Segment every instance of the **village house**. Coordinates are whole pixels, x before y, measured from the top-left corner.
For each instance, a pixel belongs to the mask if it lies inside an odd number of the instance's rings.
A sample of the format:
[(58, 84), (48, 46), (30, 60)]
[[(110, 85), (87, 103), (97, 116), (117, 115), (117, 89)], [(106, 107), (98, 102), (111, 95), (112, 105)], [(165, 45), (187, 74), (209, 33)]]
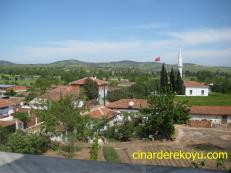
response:
[(127, 115), (129, 120), (131, 119), (131, 113), (134, 116), (136, 116), (139, 111), (139, 109), (143, 108), (147, 108), (148, 107), (148, 103), (147, 100), (143, 99), (121, 99), (110, 103), (106, 105), (106, 107), (116, 112), (117, 112), (116, 118), (115, 116), (109, 123), (110, 126), (112, 126), (116, 124), (116, 123), (120, 123), (124, 121), (125, 115), (125, 114)]
[(85, 114), (82, 115), (88, 115), (92, 118), (94, 119), (98, 119), (100, 120), (104, 118), (109, 119), (111, 119), (115, 117), (118, 113), (115, 111), (104, 106), (96, 106), (92, 108), (88, 111), (83, 113)]
[(0, 99), (0, 120), (9, 120), (13, 119), (13, 118), (12, 114), (14, 113), (13, 106), (13, 104), (9, 101), (4, 99)]
[(8, 89), (11, 87), (15, 86), (14, 85), (10, 85), (0, 84), (0, 97), (4, 97), (7, 90)]
[(13, 108), (18, 108), (24, 105), (24, 97), (7, 97), (3, 99), (6, 100), (7, 100), (12, 103)]
[(207, 120), (211, 122), (211, 125), (231, 124), (231, 106), (192, 106), (189, 113), (190, 115), (190, 120), (199, 120), (197, 121)]
[[(201, 122), (201, 121), (205, 120), (211, 123), (211, 126), (216, 125), (227, 124), (231, 124), (231, 106), (191, 106), (190, 109), (189, 113), (190, 117), (190, 121), (197, 121)], [(147, 100), (143, 99), (120, 99), (120, 100), (112, 102), (107, 105), (107, 108), (109, 108), (118, 112), (138, 112), (140, 108), (147, 108), (148, 104)]]
[(16, 128), (15, 123), (15, 121), (1, 121), (0, 119), (0, 127), (2, 127), (10, 131), (11, 132), (15, 132)]
[(0, 96), (2, 96), (3, 97), (7, 91), (12, 90), (17, 93), (23, 93), (27, 91), (29, 89), (25, 86), (21, 86), (13, 85), (0, 85)]
[(70, 96), (74, 96), (72, 97), (78, 98), (79, 96), (79, 88), (75, 86), (65, 85), (59, 85), (54, 88), (47, 91), (46, 93), (39, 97), (40, 98), (45, 99), (51, 101), (56, 101), (60, 100), (63, 97)]
[(12, 90), (17, 93), (25, 92), (29, 89), (25, 86), (19, 86), (15, 85), (10, 87), (9, 86), (8, 90)]
[(98, 86), (98, 101), (100, 104), (104, 104), (104, 98), (107, 96), (108, 86), (106, 81), (98, 79), (95, 78), (97, 77), (87, 77), (74, 81), (70, 82), (69, 85), (74, 86), (76, 86), (80, 88), (86, 83), (87, 79), (90, 79), (96, 82)]
[(15, 121), (13, 119), (13, 114), (14, 112), (12, 103), (9, 101), (4, 99), (0, 99), (0, 126), (6, 128), (11, 131), (15, 131), (16, 127), (15, 129)]
[[(44, 94), (36, 98), (29, 102), (30, 107), (34, 109), (44, 109), (44, 103), (45, 105), (47, 101), (57, 101), (61, 99), (62, 97), (71, 96), (77, 99), (79, 96), (79, 88), (75, 86), (67, 85), (59, 85), (49, 90)], [(81, 105), (83, 104), (81, 101)]]
[[(31, 109), (24, 109), (20, 107), (17, 106), (13, 103), (7, 99), (0, 99), (0, 126), (10, 129), (11, 131), (15, 131), (17, 129), (25, 130), (33, 127), (38, 125), (40, 122), (38, 118), (34, 115), (31, 113)], [(29, 118), (29, 121), (25, 123), (22, 122), (15, 118), (14, 117), (16, 112), (22, 112), (27, 114)]]
[(205, 85), (205, 84), (194, 81), (184, 81), (185, 93), (186, 96), (208, 96), (209, 92), (209, 86)]
[(147, 100), (143, 99), (121, 99), (110, 103), (107, 105), (106, 106), (111, 109), (116, 111), (127, 112), (138, 112), (140, 108), (146, 108), (148, 107), (148, 103)]
[[(107, 125), (109, 125), (111, 127), (115, 125), (117, 123), (121, 122), (123, 120), (123, 116), (121, 116), (119, 112), (108, 108), (104, 106), (96, 106), (92, 108), (88, 111), (83, 114), (84, 115), (89, 115), (91, 118), (100, 120), (105, 119), (109, 120), (108, 121)], [(103, 127), (102, 131), (107, 129), (106, 125), (105, 127)]]
[[(187, 96), (208, 96), (209, 92), (209, 86), (204, 84), (205, 83), (202, 83), (194, 81), (184, 81), (184, 83), (183, 84), (185, 89), (184, 89), (186, 97)], [(178, 59), (178, 70), (182, 79), (183, 79), (183, 59), (181, 53), (181, 49), (179, 50)]]
[(40, 132), (42, 123), (38, 117), (33, 113), (32, 109), (24, 108), (17, 108), (16, 107), (15, 112), (19, 112), (27, 114), (27, 115), (29, 118), (30, 119), (26, 122), (22, 122), (19, 120), (15, 119), (15, 123), (16, 129), (19, 129), (24, 130), (30, 133), (35, 133)]

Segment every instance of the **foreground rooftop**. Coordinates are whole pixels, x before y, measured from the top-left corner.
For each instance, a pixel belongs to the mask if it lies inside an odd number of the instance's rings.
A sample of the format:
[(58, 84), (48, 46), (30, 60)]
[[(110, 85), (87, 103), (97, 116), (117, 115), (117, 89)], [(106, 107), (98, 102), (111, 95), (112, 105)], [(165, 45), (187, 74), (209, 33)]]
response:
[(59, 158), (43, 156), (35, 155), (29, 155), (13, 153), (0, 152), (0, 172), (7, 173), (65, 173), (107, 173), (164, 173), (208, 173), (223, 172), (221, 171), (217, 171), (201, 169), (187, 168), (172, 167), (164, 166), (166, 167), (161, 166), (157, 166), (132, 164), (116, 164), (104, 162), (95, 161), (81, 160), (74, 160)]

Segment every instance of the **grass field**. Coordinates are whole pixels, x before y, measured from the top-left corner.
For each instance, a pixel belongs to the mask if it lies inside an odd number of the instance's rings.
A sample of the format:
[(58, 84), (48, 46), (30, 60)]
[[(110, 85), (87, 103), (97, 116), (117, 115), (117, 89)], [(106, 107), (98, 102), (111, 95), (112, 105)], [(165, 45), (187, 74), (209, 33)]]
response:
[[(16, 79), (16, 77), (17, 75), (1, 74), (0, 72), (0, 84), (7, 84), (18, 85), (22, 85), (29, 86), (36, 81), (37, 78), (31, 77), (27, 76), (29, 77), (25, 77), (21, 78), (20, 77)], [(6, 79), (5, 79), (1, 76), (4, 75), (6, 77), (8, 78)]]
[(212, 93), (210, 93), (208, 97), (204, 96), (176, 96), (175, 100), (177, 101), (188, 100), (190, 105), (194, 105), (209, 106), (231, 106), (231, 94)]
[(114, 148), (112, 147), (104, 146), (103, 149), (103, 154), (106, 161), (109, 162), (119, 163), (120, 161), (118, 156)]

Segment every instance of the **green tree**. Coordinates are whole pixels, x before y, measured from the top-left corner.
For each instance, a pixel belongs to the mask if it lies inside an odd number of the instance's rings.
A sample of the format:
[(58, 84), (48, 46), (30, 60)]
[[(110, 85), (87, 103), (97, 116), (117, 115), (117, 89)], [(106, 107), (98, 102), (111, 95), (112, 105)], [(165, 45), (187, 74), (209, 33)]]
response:
[(167, 72), (165, 68), (165, 66), (163, 63), (160, 75), (160, 91), (164, 93), (168, 92), (168, 77)]
[(96, 82), (89, 78), (87, 79), (86, 80), (86, 81), (84, 85), (85, 93), (87, 97), (89, 100), (93, 99), (97, 99), (98, 97), (98, 86)]
[(16, 94), (16, 92), (12, 89), (10, 89), (6, 91), (5, 95), (10, 96), (15, 96)]
[(54, 101), (50, 103), (47, 104), (47, 110), (36, 110), (36, 113), (41, 120), (44, 121), (43, 126), (43, 128), (44, 132), (48, 133), (50, 132), (54, 134), (60, 133), (60, 129), (62, 131), (66, 131), (69, 133), (73, 132), (75, 135), (76, 139), (82, 140), (86, 140), (89, 135), (91, 130), (88, 126), (90, 122), (90, 120), (88, 116), (84, 116), (80, 115), (80, 110), (79, 108), (75, 106), (74, 102), (76, 102), (76, 101), (73, 97), (69, 96), (61, 98), (59, 101)]
[(57, 128), (62, 126), (68, 131), (73, 131), (75, 127), (75, 125), (79, 117), (80, 118), (81, 117), (80, 112), (80, 110), (75, 106), (73, 97), (69, 96), (65, 97), (63, 97), (58, 101), (54, 101), (50, 103), (47, 103), (47, 110), (35, 110), (40, 119), (45, 122), (43, 124), (45, 132), (55, 132)]
[(177, 73), (176, 84), (176, 93), (180, 95), (183, 95), (184, 93), (184, 88), (183, 81), (180, 74), (179, 69)]
[(0, 127), (0, 145), (6, 144), (5, 143), (7, 140), (9, 133), (10, 133), (9, 130), (1, 126)]
[(171, 89), (174, 93), (176, 90), (176, 83), (175, 74), (173, 69), (172, 67), (170, 74), (170, 79)]
[(129, 141), (133, 134), (134, 130), (133, 123), (131, 121), (125, 120), (123, 123), (115, 125), (111, 127), (107, 127), (107, 129), (104, 133), (104, 134), (106, 137), (115, 139), (121, 141)]
[[(35, 88), (39, 89), (39, 93), (42, 94), (44, 94), (45, 93), (47, 89), (49, 89), (52, 84), (55, 84), (56, 85), (60, 83), (60, 81), (56, 78), (52, 76), (46, 75), (47, 76), (43, 76), (37, 79), (34, 84), (33, 87), (34, 88)], [(49, 74), (48, 71), (47, 74)]]
[(98, 135), (95, 135), (91, 148), (90, 153), (90, 160), (97, 160), (99, 148), (98, 139), (99, 139)]
[(30, 119), (27, 113), (23, 112), (15, 112), (14, 118), (18, 119), (19, 120), (25, 124), (26, 123), (30, 120)]
[(49, 142), (48, 138), (44, 136), (31, 134), (26, 134), (25, 132), (21, 131), (18, 130), (10, 135), (6, 144), (6, 147), (7, 151), (20, 153), (35, 154), (40, 154), (47, 150)]
[(188, 101), (179, 101), (175, 103), (174, 106), (174, 110), (173, 117), (174, 123), (179, 124), (185, 124), (190, 118), (189, 113), (190, 109), (190, 105), (189, 107)]
[[(185, 122), (188, 118), (187, 110), (185, 110), (185, 105), (180, 104), (176, 106), (175, 107), (174, 99), (174, 95), (170, 94), (166, 94), (162, 93), (164, 94), (156, 94), (152, 95), (148, 98), (149, 106), (150, 107), (141, 110), (141, 112), (143, 116), (139, 122), (141, 122), (135, 126), (139, 126), (139, 133), (140, 137), (147, 137), (150, 135), (163, 138), (171, 139), (175, 132), (174, 126), (174, 123), (181, 122)], [(185, 116), (183, 117), (180, 116)]]

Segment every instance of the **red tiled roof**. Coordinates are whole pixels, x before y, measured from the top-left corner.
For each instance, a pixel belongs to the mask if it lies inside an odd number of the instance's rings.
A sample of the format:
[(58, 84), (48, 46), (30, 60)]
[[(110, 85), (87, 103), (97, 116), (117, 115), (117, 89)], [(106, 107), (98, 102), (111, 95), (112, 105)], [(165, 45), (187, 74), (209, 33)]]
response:
[(231, 106), (193, 106), (190, 108), (190, 112), (189, 112), (190, 114), (203, 115), (231, 115)]
[(98, 86), (106, 85), (108, 83), (106, 81), (94, 78), (95, 77), (87, 77), (74, 81), (73, 81), (68, 84), (73, 85), (84, 85), (87, 79), (91, 79), (96, 82)]
[(120, 100), (113, 102), (112, 102), (108, 105), (107, 106), (108, 108), (115, 109), (135, 109), (146, 108), (148, 107), (148, 103), (147, 100), (143, 99), (120, 99)]
[(75, 86), (71, 86), (61, 85), (53, 89), (46, 91), (48, 92), (43, 95), (39, 97), (41, 98), (48, 99), (48, 100), (57, 101), (61, 99), (61, 97), (62, 97), (66, 96), (71, 95), (75, 97), (78, 97), (79, 95), (79, 88)]
[(184, 81), (184, 86), (187, 87), (203, 87), (204, 89), (204, 87), (208, 88), (208, 86), (202, 83), (194, 81)]
[(15, 92), (20, 91), (27, 91), (27, 87), (25, 86), (13, 86), (8, 89), (11, 89), (15, 91)]
[(86, 114), (89, 114), (91, 118), (100, 119), (105, 118), (109, 118), (109, 119), (117, 115), (117, 112), (114, 111), (103, 106), (95, 108), (94, 108), (90, 110), (91, 111)]
[(16, 124), (15, 123), (14, 121), (0, 121), (0, 126), (4, 127), (8, 127)]
[(12, 102), (9, 101), (4, 99), (0, 99), (0, 108), (10, 106), (12, 105)]
[(12, 97), (4, 99), (7, 100), (10, 102), (14, 105), (19, 105), (22, 101), (23, 103), (24, 98), (22, 97)]

